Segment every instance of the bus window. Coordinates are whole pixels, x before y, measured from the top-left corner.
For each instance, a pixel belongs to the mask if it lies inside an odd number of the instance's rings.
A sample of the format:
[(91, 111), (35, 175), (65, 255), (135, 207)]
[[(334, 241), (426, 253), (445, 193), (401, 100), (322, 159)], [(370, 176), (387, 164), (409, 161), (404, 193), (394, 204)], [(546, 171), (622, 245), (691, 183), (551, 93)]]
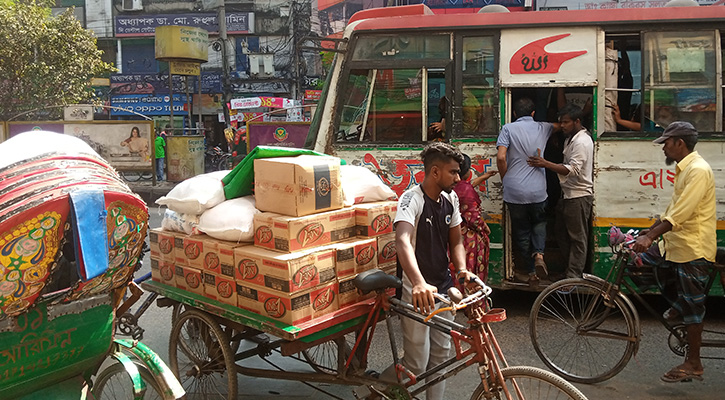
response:
[[(607, 49), (617, 53), (613, 60), (607, 59), (607, 79), (605, 91), (606, 111), (611, 117), (605, 120), (605, 131), (642, 131), (642, 125), (641, 104), (642, 100), (641, 55), (641, 37), (639, 33), (630, 34), (611, 34), (606, 36)], [(645, 124), (645, 131), (650, 130), (648, 126), (653, 127), (653, 124)], [(610, 67), (615, 68), (616, 73), (610, 74)]]
[(462, 85), (461, 98), (457, 100), (462, 110), (462, 132), (463, 136), (497, 135), (498, 129), (496, 114), (497, 95), (494, 87), (495, 75), (495, 56), (494, 41), (492, 36), (485, 36), (481, 37), (463, 37), (462, 68)]
[(716, 130), (715, 122), (717, 98), (717, 61), (714, 31), (649, 32), (644, 35), (644, 72), (646, 76), (643, 109), (645, 116), (664, 129), (671, 121), (682, 120), (690, 122), (701, 132), (712, 132)]
[(347, 87), (344, 92), (346, 97), (342, 106), (340, 126), (337, 137), (337, 141), (354, 142), (372, 141), (383, 142), (418, 142), (422, 140), (423, 124), (423, 69), (371, 69), (369, 70), (354, 70), (350, 73)]

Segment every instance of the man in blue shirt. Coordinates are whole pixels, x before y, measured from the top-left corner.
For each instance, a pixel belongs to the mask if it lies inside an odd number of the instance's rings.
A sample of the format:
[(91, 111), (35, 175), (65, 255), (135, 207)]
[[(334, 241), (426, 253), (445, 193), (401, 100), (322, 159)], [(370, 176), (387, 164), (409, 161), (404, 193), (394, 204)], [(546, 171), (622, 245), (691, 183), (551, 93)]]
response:
[(559, 129), (559, 123), (538, 122), (533, 119), (535, 103), (530, 98), (521, 98), (514, 103), (513, 110), (515, 121), (504, 125), (497, 140), (497, 164), (503, 185), (503, 200), (510, 216), (514, 249), (520, 264), (518, 268), (517, 279), (526, 281), (533, 286), (539, 285), (539, 278), (536, 274), (536, 266), (545, 271), (544, 252), (546, 234), (546, 217), (545, 210), (547, 198), (547, 189), (545, 168), (529, 166), (526, 159), (531, 156), (542, 156), (552, 132)]

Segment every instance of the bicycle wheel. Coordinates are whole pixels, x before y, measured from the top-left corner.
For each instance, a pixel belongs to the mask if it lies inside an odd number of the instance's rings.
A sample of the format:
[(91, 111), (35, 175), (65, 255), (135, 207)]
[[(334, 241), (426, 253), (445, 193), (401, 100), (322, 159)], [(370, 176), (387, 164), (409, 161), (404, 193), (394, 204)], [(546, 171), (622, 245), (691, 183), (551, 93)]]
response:
[(217, 166), (217, 170), (231, 170), (232, 158), (231, 154), (223, 154), (218, 161)]
[(170, 367), (179, 380), (186, 392), (188, 400), (197, 399), (203, 400), (214, 399), (237, 399), (238, 389), (234, 355), (230, 347), (228, 336), (210, 316), (203, 312), (193, 309), (189, 309), (180, 314), (172, 327), (169, 345), (169, 353)]
[[(512, 399), (517, 400), (552, 400), (559, 399), (588, 400), (578, 389), (568, 382), (561, 378), (547, 371), (538, 368), (525, 366), (503, 368), (501, 371), (504, 379), (505, 385)], [(480, 384), (472, 395), (471, 400), (496, 399), (506, 400), (507, 398), (502, 386), (494, 385), (487, 394), (482, 383)]]
[(140, 180), (142, 176), (143, 175), (139, 172), (133, 171), (120, 171), (120, 174), (123, 179), (128, 182), (135, 182)]
[[(345, 359), (348, 358), (355, 343), (355, 338), (354, 334), (348, 334), (340, 338), (328, 341), (302, 351), (303, 357), (315, 371), (332, 375), (338, 374), (338, 353), (339, 343), (343, 343), (344, 349)], [(360, 365), (358, 359), (353, 359), (353, 369)], [(361, 342), (361, 347), (365, 344)]]
[(535, 350), (539, 357), (552, 371), (568, 380), (583, 383), (597, 383), (611, 378), (624, 368), (635, 350), (639, 337), (639, 327), (635, 320), (634, 312), (624, 300), (618, 296), (606, 304), (603, 287), (600, 283), (575, 278), (560, 281), (548, 286), (537, 298), (530, 313), (530, 336)]
[[(233, 338), (241, 332), (239, 330), (226, 326), (222, 328), (230, 339), (230, 347), (233, 353), (237, 352), (239, 348), (241, 343), (241, 339), (234, 340)], [(177, 303), (172, 307), (171, 326), (174, 326), (179, 317), (182, 313), (190, 308), (185, 305), (181, 303)], [(186, 342), (180, 342), (180, 345), (186, 346)], [(186, 347), (185, 350), (190, 351)]]
[[(130, 376), (122, 364), (116, 361), (98, 373), (93, 383), (92, 393), (97, 400), (134, 400), (133, 383)], [(139, 370), (140, 375), (146, 386), (146, 391), (143, 398), (145, 400), (152, 400), (163, 399), (162, 392), (153, 375), (145, 366), (139, 363), (135, 363)]]

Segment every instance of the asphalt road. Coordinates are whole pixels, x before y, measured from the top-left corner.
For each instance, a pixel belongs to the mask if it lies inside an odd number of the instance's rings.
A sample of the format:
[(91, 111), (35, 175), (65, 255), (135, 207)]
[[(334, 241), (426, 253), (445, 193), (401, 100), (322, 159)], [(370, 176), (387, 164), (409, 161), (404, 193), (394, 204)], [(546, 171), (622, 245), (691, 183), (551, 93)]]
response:
[[(659, 380), (662, 374), (681, 362), (681, 358), (672, 353), (667, 346), (668, 332), (644, 311), (640, 310), (643, 334), (639, 352), (617, 376), (603, 383), (590, 385), (575, 384), (591, 400), (636, 399), (648, 400), (663, 399), (725, 399), (725, 360), (703, 359), (705, 369), (704, 382), (669, 384)], [(495, 291), (492, 297), (495, 307), (504, 307), (507, 311), (508, 319), (493, 326), (494, 332), (510, 365), (527, 365), (546, 368), (535, 353), (529, 337), (528, 313), (537, 293), (514, 291)], [(339, 398), (354, 399), (351, 387), (322, 384), (313, 384), (239, 376), (239, 398), (260, 400), (275, 399), (318, 399), (335, 398), (317, 390), (321, 389)], [(141, 326), (146, 329), (143, 342), (153, 349), (168, 363), (168, 347), (171, 309), (159, 308), (154, 305), (141, 317)], [(468, 399), (478, 384), (477, 370), (474, 366), (447, 380), (446, 399)], [(370, 367), (380, 371), (391, 362), (390, 349), (383, 323), (376, 331), (371, 356)], [(243, 361), (244, 365), (260, 367), (275, 368), (272, 364), (289, 371), (310, 371), (310, 367), (298, 360), (274, 354), (265, 361), (257, 358)], [(717, 329), (725, 333), (725, 318), (722, 311), (725, 305), (723, 298), (713, 298), (708, 300), (708, 314), (706, 318), (706, 329)], [(151, 208), (150, 227), (159, 227), (162, 216), (157, 208)], [(703, 349), (703, 356), (725, 357), (725, 349)], [(658, 309), (664, 310), (665, 304), (652, 297)], [(150, 263), (146, 258), (143, 270), (148, 271)]]

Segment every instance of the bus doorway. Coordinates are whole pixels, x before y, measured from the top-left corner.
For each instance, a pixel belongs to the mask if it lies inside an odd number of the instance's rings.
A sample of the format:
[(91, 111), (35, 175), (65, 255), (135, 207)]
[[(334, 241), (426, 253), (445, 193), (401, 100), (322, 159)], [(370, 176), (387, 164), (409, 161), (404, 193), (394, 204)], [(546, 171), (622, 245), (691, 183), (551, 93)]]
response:
[[(573, 103), (582, 108), (584, 116), (581, 124), (591, 132), (594, 110), (592, 106), (595, 93), (595, 87), (535, 87), (531, 88), (511, 88), (507, 94), (506, 121), (514, 121), (513, 106), (517, 100), (526, 97), (535, 103), (534, 121), (558, 123), (558, 110), (568, 103)], [(547, 200), (545, 209), (546, 219), (546, 236), (544, 254), (546, 268), (538, 268), (537, 273), (539, 279), (538, 286), (545, 286), (554, 279), (564, 274), (568, 260), (568, 254), (563, 253), (560, 238), (566, 235), (565, 227), (557, 215), (557, 208), (562, 197), (561, 187), (556, 173), (545, 169)], [(504, 242), (506, 266), (506, 276), (513, 286), (531, 286), (535, 289), (536, 285), (535, 281), (530, 282), (525, 268), (529, 260), (517, 251), (512, 236), (513, 230), (509, 208), (505, 206)], [(565, 134), (556, 128), (548, 140), (542, 156), (553, 163), (562, 163)], [(585, 273), (591, 271), (591, 240), (590, 249)]]

